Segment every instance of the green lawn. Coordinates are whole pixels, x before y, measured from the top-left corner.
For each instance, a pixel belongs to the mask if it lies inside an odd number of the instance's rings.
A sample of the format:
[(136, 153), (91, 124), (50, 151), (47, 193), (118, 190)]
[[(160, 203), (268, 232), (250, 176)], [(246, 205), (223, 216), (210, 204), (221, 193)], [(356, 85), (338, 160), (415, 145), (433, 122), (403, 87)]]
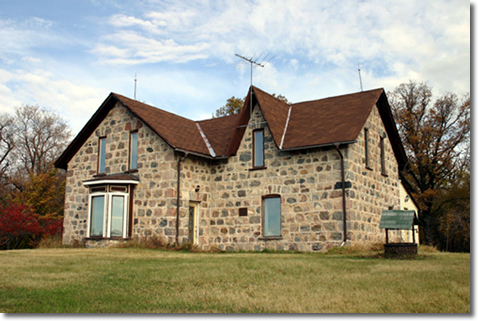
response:
[(411, 260), (388, 259), (352, 254), (239, 253), (191, 253), (153, 250), (112, 248), (108, 249), (43, 249), (0, 252), (0, 313), (42, 313), (124, 312), (145, 313), (171, 312), (272, 313), (285, 312), (312, 313), (470, 313), (470, 254), (424, 253)]

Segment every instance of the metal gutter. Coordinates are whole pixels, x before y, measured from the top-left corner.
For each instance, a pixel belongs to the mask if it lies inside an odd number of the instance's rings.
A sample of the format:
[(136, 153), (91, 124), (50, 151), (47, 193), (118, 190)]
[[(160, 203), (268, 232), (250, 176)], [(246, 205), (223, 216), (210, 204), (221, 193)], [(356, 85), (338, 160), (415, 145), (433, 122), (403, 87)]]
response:
[(343, 217), (343, 243), (340, 245), (343, 246), (347, 240), (347, 229), (346, 224), (347, 226), (346, 215), (346, 201), (345, 184), (345, 180), (344, 161), (344, 157), (340, 150), (339, 145), (338, 143), (334, 145), (340, 157), (341, 161), (341, 169), (342, 189), (342, 197)]
[(338, 142), (322, 144), (306, 146), (281, 149), (281, 151), (292, 151), (305, 149), (312, 148), (319, 148), (333, 146), (338, 145), (336, 144), (343, 145), (355, 143), (357, 142), (357, 140), (353, 140), (351, 141)]
[(179, 244), (179, 226), (180, 206), (180, 182), (181, 166), (181, 162), (185, 160), (189, 153), (185, 153), (185, 154), (182, 158), (178, 159), (177, 172), (177, 201), (176, 230), (176, 244), (180, 245)]
[(173, 149), (177, 152), (181, 152), (181, 153), (193, 155), (204, 158), (213, 159), (217, 159), (226, 158), (222, 156), (220, 157), (213, 157), (209, 155), (193, 152), (178, 148)]

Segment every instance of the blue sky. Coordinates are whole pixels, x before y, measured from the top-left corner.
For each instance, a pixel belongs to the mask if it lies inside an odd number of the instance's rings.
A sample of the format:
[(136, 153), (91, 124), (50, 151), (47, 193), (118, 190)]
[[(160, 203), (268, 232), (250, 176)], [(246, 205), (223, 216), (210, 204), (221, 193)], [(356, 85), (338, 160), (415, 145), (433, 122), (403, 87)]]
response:
[(334, 1), (328, 0), (212, 1), (46, 0), (0, 0), (0, 112), (8, 112), (23, 104), (37, 104), (56, 110), (67, 120), (75, 133), (79, 131), (111, 91), (134, 97), (134, 78), (137, 73), (137, 99), (194, 120), (208, 118), (232, 96), (244, 97), (250, 84), (250, 68), (234, 54), (262, 59), (267, 55), (265, 66), (254, 68), (253, 84), (270, 93), (284, 94), (292, 103), (360, 91), (357, 65), (360, 64), (364, 90), (382, 87), (389, 91), (409, 79), (428, 82), (436, 95), (452, 92), (462, 95), (470, 91), (470, 2), (461, 0), (348, 0)]

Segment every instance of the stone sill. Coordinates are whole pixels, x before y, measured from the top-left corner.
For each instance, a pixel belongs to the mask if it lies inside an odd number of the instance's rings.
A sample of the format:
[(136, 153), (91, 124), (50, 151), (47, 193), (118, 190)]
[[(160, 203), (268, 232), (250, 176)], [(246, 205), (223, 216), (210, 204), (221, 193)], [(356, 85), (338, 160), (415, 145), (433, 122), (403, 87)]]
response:
[(106, 175), (106, 173), (101, 173), (93, 175), (94, 178), (99, 177), (107, 176)]
[(85, 240), (88, 241), (95, 241), (112, 240), (121, 240), (125, 241), (132, 240), (132, 238), (114, 237), (106, 238), (108, 237), (86, 237)]
[(281, 236), (271, 236), (269, 237), (261, 237), (257, 239), (265, 241), (277, 240), (281, 240), (284, 238)]
[(262, 170), (264, 170), (268, 168), (264, 166), (261, 167), (256, 167), (249, 169), (249, 171)]

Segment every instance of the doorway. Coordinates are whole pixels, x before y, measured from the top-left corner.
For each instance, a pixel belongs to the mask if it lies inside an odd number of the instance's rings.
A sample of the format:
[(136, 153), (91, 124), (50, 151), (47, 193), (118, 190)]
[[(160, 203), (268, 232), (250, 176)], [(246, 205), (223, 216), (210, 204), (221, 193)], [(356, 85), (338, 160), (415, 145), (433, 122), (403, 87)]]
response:
[(196, 245), (198, 244), (198, 240), (199, 232), (198, 228), (199, 214), (199, 203), (195, 202), (190, 202), (189, 207), (189, 212), (188, 231), (189, 229), (188, 236), (188, 241), (193, 244)]

